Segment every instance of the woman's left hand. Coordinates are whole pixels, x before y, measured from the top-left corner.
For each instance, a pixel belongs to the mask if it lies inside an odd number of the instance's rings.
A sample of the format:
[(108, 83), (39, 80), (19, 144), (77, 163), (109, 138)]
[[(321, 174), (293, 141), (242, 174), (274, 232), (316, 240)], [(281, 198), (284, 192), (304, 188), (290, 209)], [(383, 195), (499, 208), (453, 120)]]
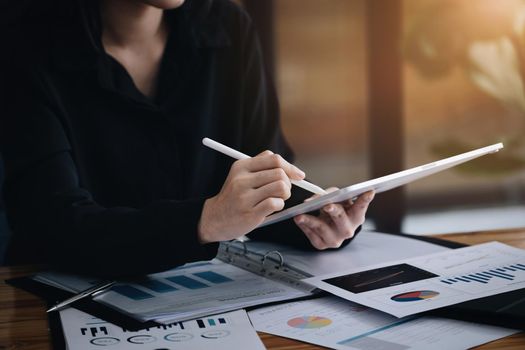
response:
[[(315, 248), (322, 250), (329, 248), (338, 248), (345, 240), (353, 237), (358, 227), (364, 223), (367, 209), (375, 194), (372, 190), (359, 196), (355, 202), (351, 200), (336, 204), (329, 204), (322, 208), (319, 216), (304, 214), (294, 217), (294, 221), (307, 237)], [(337, 188), (331, 188), (326, 191), (331, 192), (337, 190)]]

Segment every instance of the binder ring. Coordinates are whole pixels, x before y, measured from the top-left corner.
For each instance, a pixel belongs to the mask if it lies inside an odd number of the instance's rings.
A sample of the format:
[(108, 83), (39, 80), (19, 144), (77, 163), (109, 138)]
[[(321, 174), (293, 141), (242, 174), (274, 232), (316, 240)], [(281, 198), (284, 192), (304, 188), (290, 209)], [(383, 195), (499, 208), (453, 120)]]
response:
[(228, 253), (229, 253), (229, 251), (230, 245), (238, 242), (242, 244), (243, 248), (243, 254), (241, 255), (247, 255), (247, 251), (248, 252), (246, 243), (244, 241), (238, 240), (234, 239), (236, 240), (229, 241), (226, 245), (225, 252)]
[(278, 268), (279, 268), (283, 267), (284, 263), (284, 259), (282, 255), (279, 251), (273, 250), (275, 251), (270, 251), (264, 254), (262, 260), (261, 264), (263, 268), (267, 258), (272, 254), (277, 255), (279, 259), (279, 264)]

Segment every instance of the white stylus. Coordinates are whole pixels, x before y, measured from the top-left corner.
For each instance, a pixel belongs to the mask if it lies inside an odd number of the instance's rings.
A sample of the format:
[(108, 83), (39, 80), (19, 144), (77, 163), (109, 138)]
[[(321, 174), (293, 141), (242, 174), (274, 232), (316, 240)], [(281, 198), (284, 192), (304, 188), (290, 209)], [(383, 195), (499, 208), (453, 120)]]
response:
[[(247, 155), (220, 143), (208, 138), (203, 138), (202, 143), (206, 146), (217, 151), (236, 159), (247, 159), (252, 157)], [(304, 180), (294, 180), (290, 179), (291, 183), (297, 186), (316, 194), (322, 195), (327, 193), (325, 190), (318, 186)]]

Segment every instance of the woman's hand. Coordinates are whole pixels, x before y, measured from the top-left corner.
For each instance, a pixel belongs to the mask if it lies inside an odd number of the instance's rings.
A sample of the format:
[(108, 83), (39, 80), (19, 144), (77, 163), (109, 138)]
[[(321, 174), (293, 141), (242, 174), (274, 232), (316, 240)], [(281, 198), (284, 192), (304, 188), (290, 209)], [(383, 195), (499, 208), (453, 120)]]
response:
[[(338, 248), (345, 240), (353, 237), (357, 228), (364, 223), (367, 209), (375, 194), (372, 190), (359, 196), (355, 202), (351, 200), (343, 203), (335, 204), (330, 204), (323, 207), (319, 216), (315, 216), (304, 214), (299, 215), (294, 218), (295, 223), (299, 226), (315, 248), (322, 250), (329, 248)], [(327, 192), (338, 190), (335, 188), (329, 188)]]
[(280, 156), (269, 151), (265, 151), (255, 157), (237, 161), (233, 164), (222, 188), (219, 194), (205, 201), (198, 229), (199, 240), (203, 243), (229, 240), (240, 237), (257, 227), (267, 216), (276, 211), (283, 209), (285, 200), (291, 196), (291, 186), (290, 179), (299, 180), (304, 179), (305, 173), (286, 161)]

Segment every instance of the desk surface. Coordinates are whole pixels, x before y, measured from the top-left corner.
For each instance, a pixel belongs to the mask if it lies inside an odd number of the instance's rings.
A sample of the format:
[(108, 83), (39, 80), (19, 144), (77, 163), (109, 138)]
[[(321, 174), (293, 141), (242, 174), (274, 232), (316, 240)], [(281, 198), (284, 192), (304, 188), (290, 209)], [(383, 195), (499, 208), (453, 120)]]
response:
[[(0, 267), (0, 349), (51, 350), (50, 337), (47, 329), (48, 325), (46, 316), (44, 303), (33, 295), (6, 285), (3, 281), (10, 278), (26, 275), (35, 271), (35, 267), (26, 266), (22, 267)], [(451, 240), (468, 244), (474, 244), (496, 240), (514, 246), (525, 249), (525, 229), (520, 230), (479, 232), (468, 234), (459, 234), (436, 236), (437, 237)], [(267, 334), (259, 333), (262, 340), (268, 349), (294, 350), (319, 349), (317, 346)], [(525, 332), (517, 334), (482, 346), (478, 349), (525, 349)]]

